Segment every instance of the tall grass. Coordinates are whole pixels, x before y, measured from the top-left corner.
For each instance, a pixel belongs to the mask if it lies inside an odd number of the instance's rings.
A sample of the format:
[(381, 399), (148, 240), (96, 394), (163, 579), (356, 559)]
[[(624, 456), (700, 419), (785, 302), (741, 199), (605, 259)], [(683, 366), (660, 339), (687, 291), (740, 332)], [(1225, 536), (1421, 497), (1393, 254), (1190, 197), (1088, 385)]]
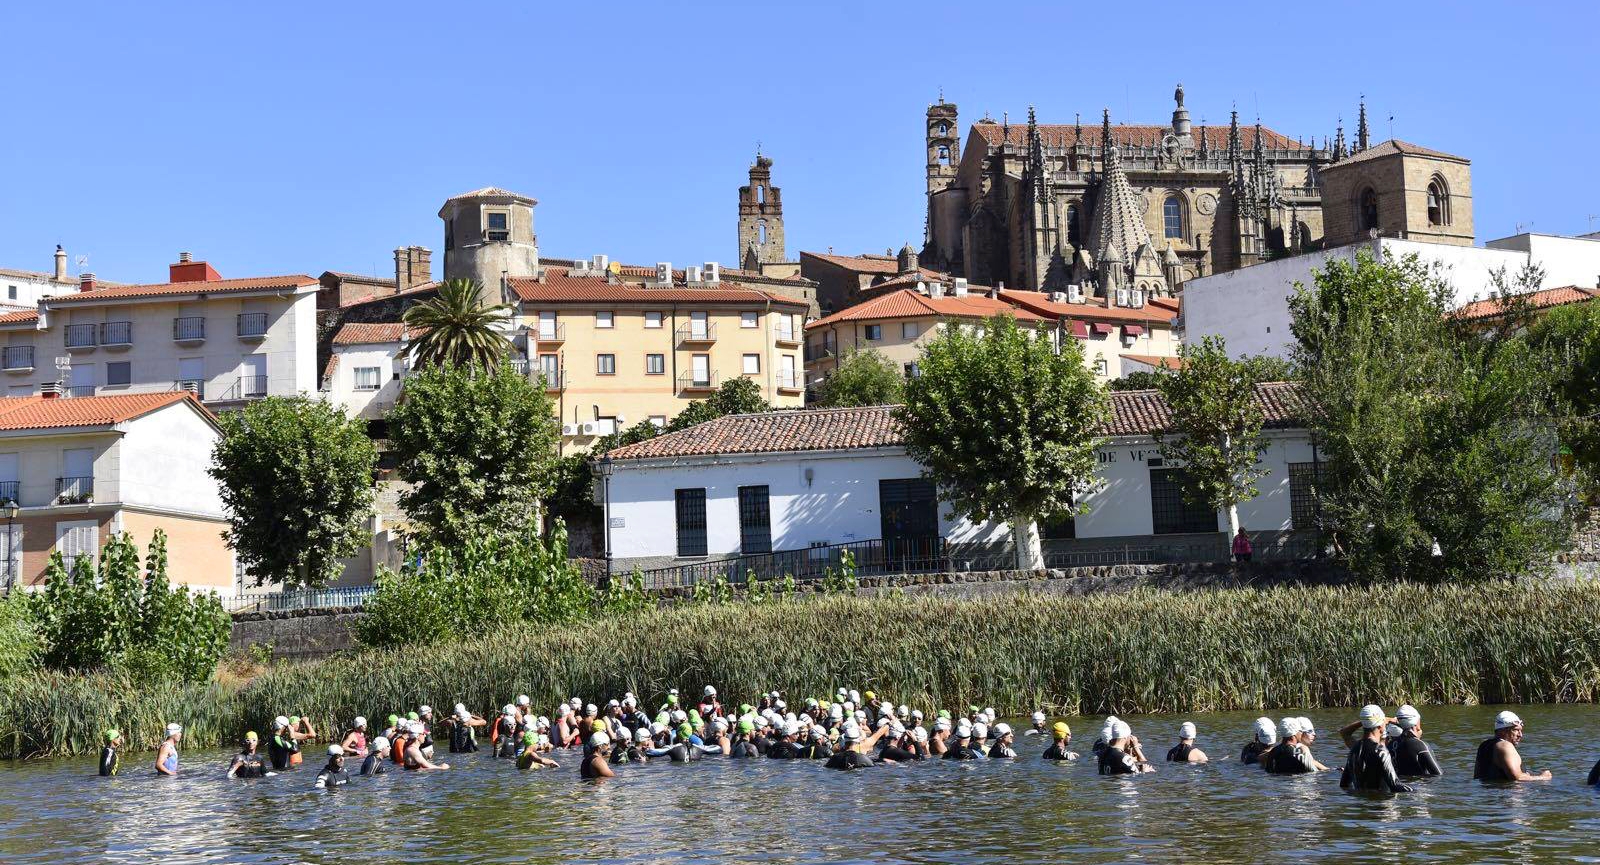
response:
[[(575, 695), (594, 701), (630, 690), (653, 702), (668, 686), (692, 689), (714, 683), (729, 700), (776, 688), (793, 697), (825, 696), (841, 685), (872, 689), (924, 709), (981, 703), (1014, 714), (1042, 707), (1062, 713), (1192, 712), (1366, 703), (1592, 702), (1600, 692), (1600, 583), (1493, 583), (1465, 586), (1295, 587), (1057, 597), (1021, 595), (975, 599), (924, 597), (820, 598), (768, 604), (683, 607), (573, 625), (524, 626), (464, 642), (354, 653), (300, 666), (274, 668), (238, 690), (148, 694), (152, 707), (136, 716), (142, 740), (168, 710), (203, 742), (208, 732), (231, 738), (280, 714), (302, 714), (330, 730), (359, 713), (373, 719), (426, 704), (447, 707), (461, 700), (483, 713), (524, 692), (543, 708)], [(41, 752), (79, 751), (84, 736), (54, 732), (56, 727), (105, 726), (90, 698), (96, 686), (63, 684), (62, 693), (32, 684), (25, 694), (0, 683), (0, 732), (11, 728), (20, 704), (40, 700), (55, 708), (33, 716)]]

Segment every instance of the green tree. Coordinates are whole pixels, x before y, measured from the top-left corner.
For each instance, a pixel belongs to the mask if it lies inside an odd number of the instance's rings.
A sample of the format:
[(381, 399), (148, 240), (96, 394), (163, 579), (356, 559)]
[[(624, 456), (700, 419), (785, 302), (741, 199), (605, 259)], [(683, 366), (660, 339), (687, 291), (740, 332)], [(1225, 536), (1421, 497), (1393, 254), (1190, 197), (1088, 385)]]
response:
[(1075, 512), (1074, 495), (1093, 481), (1100, 428), (1108, 413), (1108, 399), (1086, 366), (1077, 340), (1066, 340), (1058, 354), (1047, 335), (1022, 331), (1009, 316), (993, 319), (975, 331), (965, 327), (948, 327), (924, 348), (919, 376), (907, 382), (905, 406), (897, 413), (904, 428), (907, 450), (958, 514), (973, 520), (1004, 520), (1013, 526), (1020, 569), (1042, 567), (1036, 521)]
[(1552, 308), (1530, 328), (1527, 336), (1530, 346), (1541, 355), (1554, 377), (1551, 398), (1551, 411), (1563, 419), (1560, 430), (1562, 441), (1580, 468), (1592, 479), (1600, 470), (1600, 301), (1592, 300), (1584, 303)]
[(487, 370), (499, 363), (507, 354), (509, 346), (503, 327), (512, 313), (509, 304), (484, 304), (480, 298), (481, 286), (471, 279), (451, 279), (440, 285), (437, 296), (417, 303), (404, 311), (403, 322), (414, 335), (401, 356), (412, 358), (417, 367), (469, 366)]
[[(1299, 379), (1290, 360), (1263, 354), (1238, 357), (1238, 363), (1254, 382), (1292, 381)], [(1152, 371), (1139, 371), (1130, 373), (1107, 383), (1108, 389), (1118, 391), (1160, 389), (1162, 377), (1172, 371), (1166, 368)]]
[(1237, 505), (1257, 496), (1256, 481), (1265, 474), (1258, 461), (1266, 445), (1262, 433), (1264, 414), (1254, 395), (1256, 383), (1245, 364), (1229, 357), (1223, 339), (1207, 335), (1198, 346), (1186, 346), (1182, 352), (1183, 364), (1160, 377), (1158, 385), (1170, 411), (1172, 429), (1155, 435), (1164, 459), (1183, 465), (1184, 494), (1190, 501), (1228, 512), (1228, 535), (1233, 536), (1239, 529)]
[(752, 380), (741, 376), (727, 380), (706, 400), (693, 402), (669, 422), (665, 431), (673, 432), (731, 414), (744, 414), (768, 411), (772, 408), (762, 397), (759, 386)]
[(826, 407), (862, 406), (896, 404), (903, 400), (905, 376), (896, 364), (876, 349), (851, 351), (842, 357), (837, 366), (818, 388), (818, 405)]
[(339, 575), (342, 558), (356, 554), (369, 539), (365, 522), (372, 509), (375, 449), (360, 421), (347, 418), (341, 408), (321, 400), (302, 397), (269, 397), (218, 419), (224, 433), (215, 446), (209, 472), (219, 483), (229, 519), (228, 541), (256, 586), (279, 581), (287, 586), (318, 586)]
[(402, 478), (412, 486), (400, 496), (400, 504), (421, 531), (432, 541), (451, 546), (483, 532), (494, 535), (520, 532), (537, 523), (539, 501), (551, 491), (558, 433), (553, 408), (545, 391), (503, 363), (486, 372), (465, 367), (430, 368), (408, 378), (402, 400), (388, 413), (389, 433)]

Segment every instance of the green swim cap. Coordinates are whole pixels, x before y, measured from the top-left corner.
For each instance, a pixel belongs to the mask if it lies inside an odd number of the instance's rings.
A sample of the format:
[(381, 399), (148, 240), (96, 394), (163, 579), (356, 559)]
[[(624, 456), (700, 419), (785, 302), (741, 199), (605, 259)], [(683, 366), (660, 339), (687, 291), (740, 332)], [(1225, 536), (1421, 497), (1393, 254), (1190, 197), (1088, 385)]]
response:
[(947, 720), (951, 718), (951, 714), (949, 710), (945, 709), (940, 709), (938, 712), (938, 717)]
[(678, 696), (675, 694), (669, 694), (666, 700), (667, 704), (674, 706), (678, 705)]
[(679, 725), (678, 730), (679, 737), (686, 739), (693, 734), (693, 730), (686, 722)]
[(747, 713), (752, 712), (754, 707), (750, 704), (744, 703), (740, 705), (740, 709), (741, 713)]
[(399, 717), (395, 714), (390, 714), (387, 719), (387, 723), (391, 726), (397, 725), (399, 721)]
[(692, 708), (688, 712), (688, 717), (694, 722), (698, 723), (702, 719), (697, 709)]
[(534, 745), (537, 741), (537, 733), (530, 731), (523, 734), (522, 739), (524, 745)]
[(104, 733), (105, 741), (108, 743), (115, 740), (120, 737), (120, 733), (116, 728), (106, 729)]
[(968, 714), (977, 714), (980, 710), (978, 706), (974, 705), (969, 705), (968, 710)]
[(407, 714), (408, 720), (415, 721), (419, 720), (419, 716), (418, 713), (413, 711)]
[(299, 716), (290, 716), (290, 725), (298, 724), (300, 720), (301, 720)]
[(666, 724), (670, 719), (670, 714), (666, 711), (661, 711), (655, 718), (655, 723)]
[(754, 732), (755, 728), (753, 721), (746, 719), (739, 720), (739, 732), (746, 734), (750, 734)]

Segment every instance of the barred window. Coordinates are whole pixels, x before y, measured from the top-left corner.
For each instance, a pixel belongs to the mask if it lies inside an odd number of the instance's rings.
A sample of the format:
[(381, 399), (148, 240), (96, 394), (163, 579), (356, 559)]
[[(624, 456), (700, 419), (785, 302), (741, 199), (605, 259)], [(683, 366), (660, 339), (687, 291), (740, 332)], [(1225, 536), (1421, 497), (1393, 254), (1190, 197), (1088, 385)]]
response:
[(1317, 497), (1316, 486), (1321, 480), (1321, 463), (1304, 462), (1288, 464), (1291, 506), (1291, 528), (1299, 531), (1317, 529)]
[(772, 547), (769, 496), (769, 487), (765, 485), (755, 486), (746, 486), (738, 488), (740, 520), (741, 553), (745, 555), (771, 553)]
[(677, 555), (683, 557), (707, 555), (706, 510), (706, 490), (701, 488), (675, 490), (676, 509)]
[(1218, 531), (1217, 512), (1204, 504), (1192, 504), (1184, 497), (1183, 490), (1184, 473), (1182, 469), (1172, 468), (1150, 469), (1150, 487), (1153, 529), (1154, 534), (1200, 533)]

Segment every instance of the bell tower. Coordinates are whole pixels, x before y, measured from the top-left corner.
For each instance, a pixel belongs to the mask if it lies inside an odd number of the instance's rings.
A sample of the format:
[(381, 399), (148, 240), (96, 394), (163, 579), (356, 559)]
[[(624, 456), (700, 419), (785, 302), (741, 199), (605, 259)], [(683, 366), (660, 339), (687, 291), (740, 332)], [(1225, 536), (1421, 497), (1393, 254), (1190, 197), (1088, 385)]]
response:
[(772, 159), (761, 154), (758, 148), (756, 160), (749, 170), (749, 183), (738, 190), (738, 259), (741, 269), (759, 271), (761, 265), (785, 262), (785, 245), (781, 190), (771, 185)]
[(931, 195), (947, 187), (955, 177), (960, 158), (957, 105), (943, 101), (942, 91), (938, 102), (929, 105), (926, 118), (927, 174), (927, 194)]

